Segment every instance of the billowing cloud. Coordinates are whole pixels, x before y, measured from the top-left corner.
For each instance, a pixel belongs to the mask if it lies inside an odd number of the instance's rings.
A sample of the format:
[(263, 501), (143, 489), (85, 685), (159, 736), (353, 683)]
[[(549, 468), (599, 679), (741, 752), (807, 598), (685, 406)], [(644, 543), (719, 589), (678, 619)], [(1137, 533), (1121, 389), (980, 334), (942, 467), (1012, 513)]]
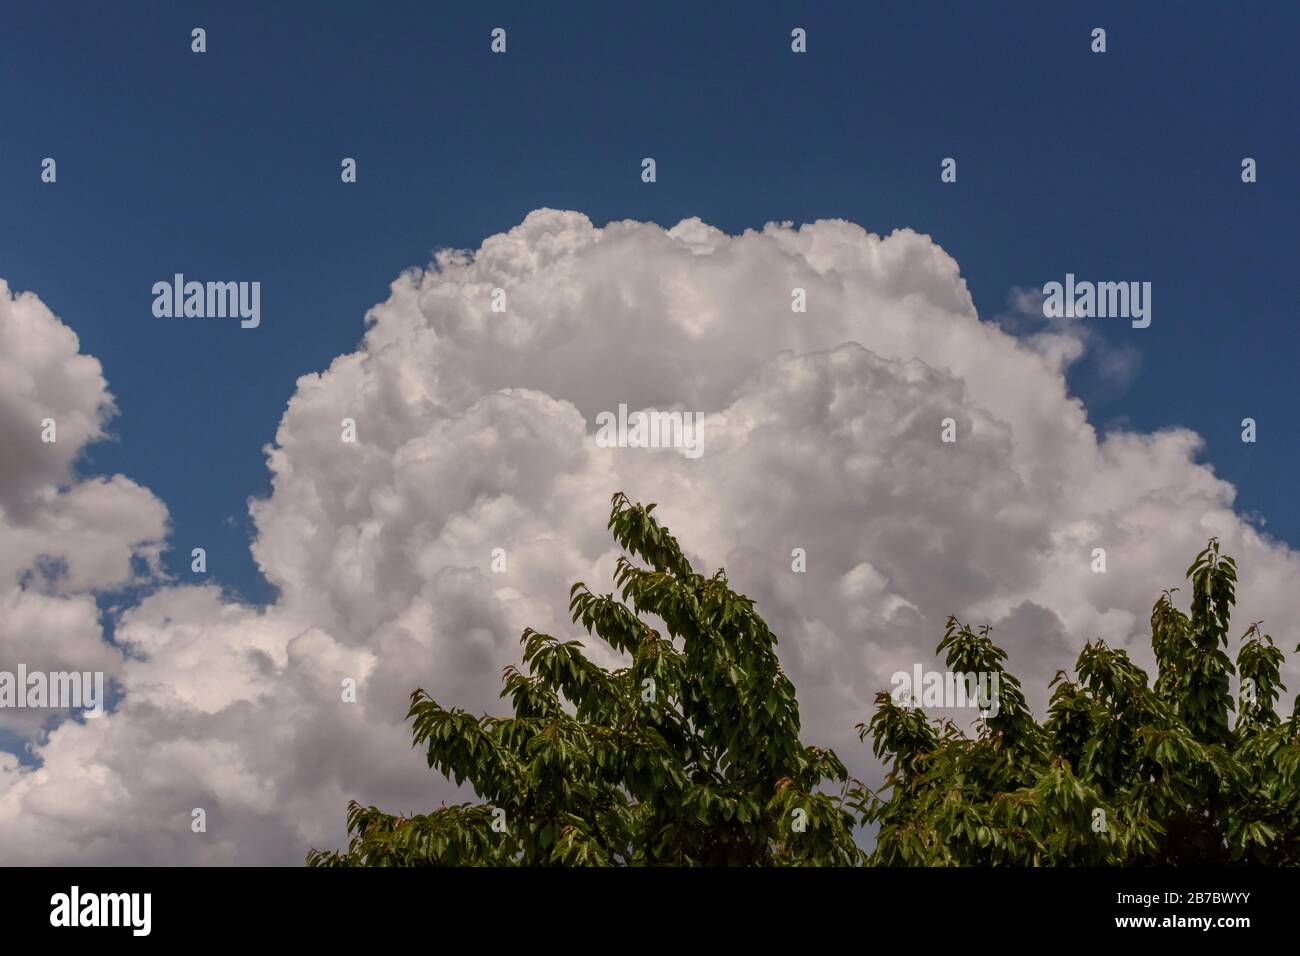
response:
[[(77, 336), (30, 293), (14, 295), (0, 279), (0, 490), (0, 671), (102, 673), (106, 683), (118, 676), (124, 656), (104, 641), (94, 592), (113, 591), (157, 572), (159, 551), (166, 529), (166, 508), (148, 492), (122, 476), (81, 480), (74, 467), (86, 443), (105, 438), (105, 428), (115, 409), (98, 361), (80, 353)], [(27, 740), (39, 740), (43, 728), (60, 723), (67, 711), (51, 708), (29, 709), (0, 707), (0, 728)]]
[[(122, 705), (100, 721), (62, 724), (36, 749), (43, 766), (0, 768), (0, 841), (22, 860), (299, 862), (307, 845), (338, 846), (347, 798), (408, 812), (457, 796), (411, 748), (403, 717), (410, 690), (421, 685), (445, 703), (497, 711), (500, 668), (516, 660), (523, 627), (575, 636), (564, 610), (573, 580), (607, 590), (616, 554), (604, 526), (613, 491), (651, 501), (703, 571), (726, 566), (734, 586), (752, 596), (781, 639), (780, 654), (799, 691), (807, 740), (833, 746), (860, 777), (878, 775), (854, 731), (893, 672), (932, 658), (948, 613), (992, 626), (1040, 708), (1046, 681), (1088, 638), (1103, 637), (1149, 664), (1145, 623), (1151, 604), (1213, 533), (1242, 564), (1241, 606), (1250, 619), (1290, 620), (1300, 559), (1233, 513), (1233, 488), (1196, 460), (1202, 442), (1186, 429), (1098, 436), (1062, 374), (1093, 342), (1066, 329), (1020, 338), (978, 318), (956, 263), (927, 237), (904, 229), (882, 238), (841, 220), (726, 235), (693, 218), (669, 230), (636, 221), (596, 227), (581, 213), (540, 210), (473, 252), (440, 252), (428, 269), (405, 272), (370, 314), (360, 349), (299, 381), (268, 454), (273, 492), (250, 506), (257, 530), (253, 554), (280, 597), (263, 610), (227, 602), (212, 588), (163, 588), (120, 620)], [(605, 447), (596, 441), (598, 416), (621, 408), (703, 415), (702, 455), (692, 459), (673, 448)], [(191, 810), (206, 809), (207, 833), (191, 833)], [(1107, 549), (1107, 573), (1092, 572), (1093, 548)], [(806, 573), (792, 571), (793, 550), (806, 553)], [(344, 441), (344, 419), (355, 421), (357, 441)], [(356, 681), (357, 702), (344, 700), (346, 681)], [(957, 441), (941, 440), (947, 418)]]

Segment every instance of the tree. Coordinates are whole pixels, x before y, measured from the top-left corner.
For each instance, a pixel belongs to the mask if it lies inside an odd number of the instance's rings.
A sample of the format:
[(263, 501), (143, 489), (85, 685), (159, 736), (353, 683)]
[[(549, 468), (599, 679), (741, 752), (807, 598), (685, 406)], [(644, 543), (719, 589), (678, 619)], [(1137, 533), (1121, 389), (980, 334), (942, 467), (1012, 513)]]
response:
[[(1255, 622), (1245, 630), (1235, 667), (1225, 653), (1237, 579), (1236, 565), (1213, 538), (1187, 571), (1192, 587), (1190, 613), (1178, 611), (1168, 590), (1156, 602), (1151, 617), (1152, 646), (1158, 667), (1155, 682), (1123, 652), (1100, 641), (1087, 643), (1076, 661), (1074, 681), (1058, 671), (1047, 720), (1039, 726), (1027, 709), (1017, 680), (1002, 669), (1007, 655), (991, 642), (988, 627), (976, 632), (952, 618), (939, 648), (952, 671), (998, 673), (1002, 690), (998, 710), (969, 738), (952, 721), (935, 721), (881, 693), (871, 722), (858, 728), (889, 770), (880, 792), (854, 787), (849, 801), (880, 828), (870, 863), (884, 865), (1125, 865), (1219, 863), (1300, 864), (1300, 698), (1286, 721), (1273, 708), (1284, 686), (1278, 677), (1284, 655)], [(1239, 706), (1230, 697), (1230, 675), (1240, 676)]]
[[(308, 853), (309, 866), (483, 864), (690, 865), (851, 864), (863, 858), (853, 839), (854, 818), (843, 805), (843, 795), (823, 792), (825, 781), (848, 784), (847, 770), (832, 751), (802, 744), (795, 690), (777, 662), (776, 641), (749, 598), (732, 591), (722, 570), (707, 578), (693, 571), (674, 537), (653, 516), (655, 505), (632, 504), (622, 493), (614, 495), (608, 527), (621, 547), (646, 567), (620, 556), (614, 577), (619, 594), (594, 594), (580, 581), (570, 590), (571, 619), (632, 662), (610, 672), (585, 657), (582, 643), (525, 630), (521, 639), (526, 674), (506, 666), (503, 693), (513, 704), (513, 717), (473, 716), (462, 709), (446, 709), (419, 689), (411, 697), (414, 745), (426, 749), (429, 766), (461, 783), (467, 780), (482, 803), (441, 806), (427, 814), (403, 817), (349, 803), (347, 851)], [(666, 635), (645, 619), (647, 615), (663, 622)]]

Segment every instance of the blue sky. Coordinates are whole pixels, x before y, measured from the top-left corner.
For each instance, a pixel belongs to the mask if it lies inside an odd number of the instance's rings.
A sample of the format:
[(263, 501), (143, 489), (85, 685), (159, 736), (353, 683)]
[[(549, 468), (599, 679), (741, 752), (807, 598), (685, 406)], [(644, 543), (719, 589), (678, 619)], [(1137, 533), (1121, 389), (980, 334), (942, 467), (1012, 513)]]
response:
[[(388, 282), (440, 246), (473, 247), (542, 206), (578, 209), (598, 223), (630, 217), (669, 225), (691, 215), (732, 233), (776, 220), (849, 219), (881, 234), (902, 226), (930, 234), (957, 260), (983, 318), (1006, 310), (1008, 291), (1064, 277), (1152, 281), (1153, 325), (1139, 332), (1118, 321), (1095, 326), (1115, 347), (1136, 347), (1141, 363), (1131, 384), (1113, 383), (1084, 361), (1070, 380), (1096, 427), (1188, 425), (1207, 439), (1206, 460), (1239, 489), (1238, 510), (1263, 516), (1271, 533), (1300, 546), (1294, 478), (1300, 458), (1295, 410), (1297, 213), (1294, 51), (1276, 38), (1296, 35), (1300, 11), (1294, 4), (1090, 4), (1087, 11), (1037, 3), (955, 4), (493, 5), (485, 11), (430, 4), (96, 4), (74, 9), (13, 2), (0, 15), (0, 211), (0, 273), (15, 290), (34, 290), (101, 361), (120, 410), (113, 441), (94, 445), (83, 470), (126, 473), (165, 501), (173, 523), (169, 568), (186, 569), (190, 547), (205, 546), (213, 576), (251, 600), (271, 598), (248, 553), (247, 497), (270, 491), (263, 453), (300, 375), (322, 369), (360, 339), (365, 309), (387, 297)], [(247, 332), (230, 323), (181, 323), (153, 318), (151, 284), (173, 275), (262, 281), (262, 327)], [(489, 54), (489, 30), (508, 29), (508, 55)], [(358, 158), (359, 183), (339, 183), (341, 157)], [(789, 53), (791, 27), (808, 29), (808, 55)], [(1089, 53), (1089, 30), (1107, 28), (1109, 52)], [(958, 158), (959, 183), (940, 183), (939, 161)], [(1259, 161), (1259, 183), (1240, 182), (1241, 157)], [(208, 53), (189, 52), (191, 27), (207, 29)], [(1259, 420), (1258, 444), (1239, 441), (1244, 416)], [(58, 184), (39, 182), (39, 162), (57, 158)], [(640, 182), (641, 157), (656, 157), (658, 182)]]

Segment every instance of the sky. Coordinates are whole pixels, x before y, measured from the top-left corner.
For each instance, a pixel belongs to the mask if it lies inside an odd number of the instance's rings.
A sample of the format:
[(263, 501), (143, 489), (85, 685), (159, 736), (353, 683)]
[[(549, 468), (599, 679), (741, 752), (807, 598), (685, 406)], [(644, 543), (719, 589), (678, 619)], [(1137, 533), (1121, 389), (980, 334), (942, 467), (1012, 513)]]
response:
[[(57, 785), (55, 766), (98, 753), (109, 772), (161, 737), (160, 713), (181, 707), (193, 745), (244, 755), (246, 780), (277, 781), (279, 812), (239, 795), (239, 772), (221, 781), (230, 830), (197, 852), (186, 843), (107, 841), (104, 860), (290, 861), (305, 839), (332, 839), (283, 822), (296, 799), (312, 824), (355, 792), (354, 778), (276, 777), (250, 752), (231, 686), (295, 670), (294, 640), (405, 701), (396, 630), (493, 629), (440, 590), (467, 541), (526, 502), (535, 541), (573, 529), (575, 554), (554, 571), (603, 566), (603, 549), (558, 498), (579, 493), (603, 506), (624, 466), (574, 455), (566, 410), (529, 405), (518, 459), (490, 468), (503, 388), (532, 389), (592, 420), (623, 399), (731, 413), (702, 472), (641, 490), (674, 501), (701, 554), (744, 568), (753, 549), (788, 552), (803, 533), (846, 563), (825, 593), (871, 595), (916, 621), (814, 615), (757, 567), (749, 582), (806, 647), (840, 632), (869, 632), (871, 649), (896, 625), (931, 653), (944, 606), (1005, 619), (1009, 636), (1050, 631), (1052, 649), (1112, 627), (1121, 642), (1214, 530), (1255, 556), (1262, 605), (1292, 612), (1300, 515), (1296, 499), (1296, 191), (1285, 170), (1300, 150), (1295, 113), (1295, 4), (944, 4), (491, 4), (15, 4), (0, 10), (0, 280), (40, 298), (13, 327), (61, 343), (26, 355), (15, 332), (0, 360), (33, 376), (28, 395), (93, 421), (102, 393), (77, 356), (97, 358), (116, 412), (48, 462), (4, 430), (12, 579), (16, 603), (33, 599), (30, 569), (41, 555), (63, 556), (71, 571), (41, 592), (101, 643), (81, 646), (141, 707), (90, 723), (0, 725), (16, 763), (0, 793), (0, 818)], [(861, 435), (794, 421), (803, 376), (819, 376), (862, 403), (843, 415), (893, 410), (873, 435), (942, 397), (991, 444), (951, 475), (966, 497), (951, 497), (942, 464), (923, 457), (933, 517), (867, 534), (875, 548), (902, 548), (905, 526), (924, 542), (915, 559), (868, 560), (833, 531), (837, 515), (808, 505), (816, 533), (774, 518), (747, 538), (738, 515), (793, 514), (825, 480), (824, 503), (879, 518), (881, 471), (833, 451)], [(1065, 278), (1152, 283), (1151, 327), (1097, 318), (1049, 328), (1033, 294)], [(198, 280), (260, 280), (261, 326), (155, 317), (151, 287), (179, 272)], [(1070, 599), (1061, 542), (1088, 539), (1090, 526), (1131, 540), (1136, 592)], [(733, 430), (739, 414), (840, 467), (819, 478), (794, 461), (766, 464), (790, 482), (784, 495), (751, 486), (739, 464), (758, 454)], [(400, 720), (387, 712), (353, 728), (354, 742), (397, 738), (371, 768), (376, 798), (419, 800)], [(749, 294), (765, 275), (802, 275), (813, 304), (839, 303), (804, 329), (783, 325)], [(482, 606), (454, 591), (500, 626), (568, 591), (543, 570)], [(457, 649), (451, 690), (492, 685), (513, 637)], [(494, 332), (455, 303), (492, 282), (518, 283), (523, 309)], [(341, 466), (316, 430), (360, 403), (369, 459)], [(407, 466), (427, 422), (456, 455), (410, 484)], [(836, 686), (834, 652), (798, 665), (827, 701), (862, 699), (864, 689)], [(399, 281), (443, 249), (479, 250), (477, 262)], [(233, 671), (196, 672), (203, 648), (225, 641)], [(307, 735), (290, 750), (328, 764), (341, 745)], [(1004, 566), (1006, 581), (966, 569), (981, 548)], [(162, 797), (126, 789), (121, 804), (144, 816)], [(392, 530), (433, 516), (429, 540), (409, 540)], [(34, 503), (49, 488), (63, 488), (59, 516)], [(290, 721), (308, 711), (280, 701), (265, 712)], [(205, 548), (209, 573), (194, 581), (191, 548)], [(729, 495), (715, 502), (697, 486), (702, 473)], [(791, 28), (807, 29), (807, 54), (791, 53)], [(340, 182), (342, 158), (357, 159), (357, 183)], [(506, 28), (507, 53), (491, 54), (489, 33)], [(1090, 52), (1092, 28), (1107, 29), (1107, 52)], [(1242, 183), (1242, 158), (1257, 160), (1258, 182)], [(943, 158), (957, 159), (957, 182), (940, 181)], [(190, 51), (192, 28), (206, 29), (207, 52)], [(41, 182), (43, 158), (57, 160), (57, 183)], [(1257, 420), (1257, 442), (1241, 441), (1244, 417)], [(656, 159), (656, 182), (642, 182), (642, 158)], [(135, 634), (130, 655), (111, 648), (121, 634)], [(550, 475), (524, 491), (527, 468)], [(419, 315), (443, 345), (424, 342)]]

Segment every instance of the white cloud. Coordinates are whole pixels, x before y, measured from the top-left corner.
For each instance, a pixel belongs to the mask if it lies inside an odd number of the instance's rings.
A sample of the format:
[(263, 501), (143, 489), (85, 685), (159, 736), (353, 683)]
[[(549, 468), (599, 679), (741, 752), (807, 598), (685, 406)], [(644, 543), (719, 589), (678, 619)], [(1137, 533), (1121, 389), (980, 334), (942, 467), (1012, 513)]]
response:
[[(978, 319), (956, 263), (928, 238), (904, 229), (882, 239), (840, 220), (728, 236), (694, 219), (672, 228), (625, 221), (597, 229), (580, 213), (539, 210), (474, 253), (440, 253), (429, 270), (405, 272), (371, 313), (361, 349), (300, 380), (268, 453), (274, 490), (253, 505), (256, 561), (281, 594), (266, 610), (225, 603), (212, 588), (166, 588), (123, 616), (118, 635), (135, 654), (119, 668), (126, 695), (119, 711), (86, 725), (63, 724), (38, 748), (42, 769), (0, 767), (0, 840), (16, 861), (298, 863), (308, 845), (338, 846), (348, 797), (402, 812), (427, 808), (454, 794), (411, 748), (404, 714), (410, 690), (421, 685), (446, 704), (503, 711), (498, 681), (524, 626), (574, 636), (564, 610), (574, 579), (607, 590), (616, 554), (604, 526), (613, 491), (651, 501), (703, 570), (726, 566), (734, 586), (754, 597), (781, 640), (779, 651), (800, 693), (806, 740), (833, 746), (859, 776), (873, 775), (869, 751), (853, 733), (893, 671), (931, 660), (948, 613), (992, 624), (1038, 705), (1047, 679), (1089, 638), (1104, 637), (1149, 661), (1143, 623), (1160, 588), (1171, 585), (1211, 533), (1242, 563), (1240, 632), (1248, 619), (1288, 620), (1300, 560), (1233, 514), (1233, 488), (1196, 461), (1200, 439), (1185, 430), (1098, 437), (1063, 381), (1063, 367), (1091, 344), (1020, 340)], [(596, 447), (595, 416), (620, 405), (705, 412), (704, 456), (692, 461), (671, 450)], [(190, 833), (190, 808), (208, 808), (208, 834)], [(1109, 573), (1090, 572), (1092, 548), (1107, 548)], [(359, 443), (340, 441), (342, 418), (356, 419)], [(807, 290), (808, 313), (791, 312), (792, 288)], [(357, 679), (359, 703), (342, 702), (340, 682)], [(807, 550), (807, 574), (790, 571), (794, 547)], [(940, 442), (942, 419), (957, 421), (958, 442)], [(492, 289), (506, 289), (508, 312), (491, 312)], [(507, 572), (491, 572), (492, 549), (506, 549)], [(107, 558), (77, 573), (113, 577)]]
[[(102, 438), (115, 408), (96, 359), (79, 353), (78, 337), (30, 293), (14, 295), (0, 279), (0, 510), (0, 670), (15, 672), (20, 664), (30, 671), (102, 671), (107, 681), (119, 675), (122, 654), (104, 642), (93, 592), (118, 589), (136, 580), (133, 559), (154, 573), (166, 527), (166, 508), (146, 490), (121, 476), (81, 480), (74, 466), (85, 444)], [(38, 741), (43, 727), (64, 718), (57, 710), (0, 709), (0, 728)], [(52, 442), (43, 441), (49, 420), (53, 422)]]

